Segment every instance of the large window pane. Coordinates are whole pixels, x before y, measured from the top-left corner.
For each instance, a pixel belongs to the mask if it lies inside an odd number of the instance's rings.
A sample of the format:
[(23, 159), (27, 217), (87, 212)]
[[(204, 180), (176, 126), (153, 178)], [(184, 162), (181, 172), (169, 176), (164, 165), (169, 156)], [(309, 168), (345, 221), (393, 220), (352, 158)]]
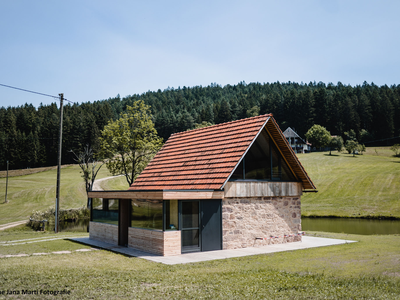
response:
[(266, 131), (264, 129), (258, 137), (232, 175), (230, 180), (272, 180), (291, 181), (295, 181), (295, 178), (290, 169)]
[(179, 228), (178, 223), (178, 201), (176, 200), (165, 200), (163, 203), (165, 206), (166, 217), (165, 222), (165, 230), (176, 230)]
[(182, 229), (189, 228), (198, 228), (199, 226), (199, 203), (198, 201), (195, 201), (191, 202), (182, 202)]
[(93, 198), (92, 201), (92, 221), (95, 222), (107, 223), (109, 224), (118, 225), (119, 209), (119, 200), (115, 199), (109, 199)]
[(152, 229), (163, 229), (162, 222), (163, 211), (162, 206), (163, 204), (161, 200), (152, 200), (132, 199), (131, 223), (131, 227), (145, 228)]

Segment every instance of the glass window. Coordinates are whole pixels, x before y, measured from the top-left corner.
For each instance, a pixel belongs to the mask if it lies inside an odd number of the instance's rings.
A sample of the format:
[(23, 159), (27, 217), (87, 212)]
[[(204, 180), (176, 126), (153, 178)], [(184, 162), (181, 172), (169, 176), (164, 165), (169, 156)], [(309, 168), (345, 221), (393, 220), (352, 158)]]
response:
[(296, 180), (290, 169), (284, 160), (266, 131), (264, 129), (258, 137), (232, 175), (230, 180), (271, 180), (294, 181)]
[(167, 200), (163, 202), (165, 206), (165, 211), (166, 215), (165, 222), (165, 230), (178, 230), (179, 227), (178, 222), (178, 201), (176, 200)]
[(131, 227), (145, 228), (152, 229), (163, 229), (162, 216), (163, 218), (163, 204), (162, 200), (152, 200), (132, 199), (131, 218)]
[(245, 166), (245, 179), (268, 180), (271, 178), (270, 157), (269, 136), (263, 131), (258, 137), (251, 147), (246, 155), (244, 164)]
[(92, 221), (95, 222), (109, 223), (108, 224), (118, 225), (119, 211), (119, 200), (115, 199), (111, 199), (93, 198), (92, 201)]

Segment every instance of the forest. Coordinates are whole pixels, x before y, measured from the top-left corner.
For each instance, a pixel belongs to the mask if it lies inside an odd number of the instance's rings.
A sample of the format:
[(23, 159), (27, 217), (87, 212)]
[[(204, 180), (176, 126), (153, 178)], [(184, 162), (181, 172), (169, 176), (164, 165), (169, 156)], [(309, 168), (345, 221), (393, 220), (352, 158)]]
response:
[[(361, 85), (327, 84), (321, 82), (299, 83), (292, 82), (282, 83), (241, 83), (223, 86), (213, 83), (208, 86), (181, 87), (130, 95), (122, 98), (118, 95), (114, 98), (85, 103), (64, 105), (62, 156), (62, 164), (75, 163), (71, 150), (78, 154), (88, 144), (96, 152), (99, 146), (98, 138), (108, 121), (117, 119), (121, 113), (136, 100), (142, 100), (151, 107), (154, 122), (158, 134), (166, 141), (171, 134), (194, 128), (198, 123), (216, 124), (272, 112), (282, 131), (291, 126), (302, 137), (313, 124), (323, 125), (333, 135), (341, 136), (346, 139), (344, 133), (352, 129), (356, 133), (358, 141), (367, 145), (392, 145), (399, 142), (400, 130), (400, 85), (379, 86), (365, 82)], [(57, 164), (58, 135), (60, 114), (58, 102), (47, 105), (41, 105), (37, 108), (30, 104), (14, 107), (0, 107), (0, 170), (5, 170), (7, 160), (11, 169), (17, 169), (44, 166), (52, 166)], [(12, 103), (12, 99), (8, 99), (8, 103)]]

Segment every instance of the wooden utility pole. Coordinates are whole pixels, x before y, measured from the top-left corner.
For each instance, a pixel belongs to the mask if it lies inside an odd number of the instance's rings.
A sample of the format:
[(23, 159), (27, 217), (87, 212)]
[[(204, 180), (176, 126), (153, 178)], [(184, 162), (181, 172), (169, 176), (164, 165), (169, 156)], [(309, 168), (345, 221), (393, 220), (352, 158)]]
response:
[(8, 185), (8, 172), (9, 166), (9, 162), (7, 159), (7, 171), (6, 175), (7, 173), (6, 178), (6, 188), (5, 199), (5, 203), (8, 203), (7, 197)]
[(63, 101), (64, 97), (62, 92), (60, 95), (59, 93), (60, 99), (60, 114), (59, 135), (59, 141), (58, 158), (57, 179), (56, 197), (55, 214), (55, 233), (58, 233), (59, 229), (59, 208), (60, 200), (59, 202), (60, 196), (60, 176), (61, 162), (62, 142), (62, 137), (63, 117)]

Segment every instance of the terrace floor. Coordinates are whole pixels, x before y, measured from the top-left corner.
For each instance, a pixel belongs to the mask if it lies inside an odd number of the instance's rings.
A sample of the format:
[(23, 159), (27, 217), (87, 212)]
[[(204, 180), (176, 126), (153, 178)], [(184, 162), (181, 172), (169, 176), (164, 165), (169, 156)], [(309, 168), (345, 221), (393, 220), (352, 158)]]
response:
[(356, 241), (325, 238), (317, 237), (303, 236), (301, 242), (294, 242), (282, 244), (275, 244), (266, 246), (235, 249), (187, 253), (174, 256), (163, 256), (145, 252), (131, 248), (113, 245), (111, 244), (86, 238), (71, 238), (70, 240), (77, 242), (128, 256), (141, 258), (156, 262), (170, 265), (179, 264), (191, 263), (221, 259), (263, 254), (312, 248), (318, 247), (338, 245), (352, 243)]

